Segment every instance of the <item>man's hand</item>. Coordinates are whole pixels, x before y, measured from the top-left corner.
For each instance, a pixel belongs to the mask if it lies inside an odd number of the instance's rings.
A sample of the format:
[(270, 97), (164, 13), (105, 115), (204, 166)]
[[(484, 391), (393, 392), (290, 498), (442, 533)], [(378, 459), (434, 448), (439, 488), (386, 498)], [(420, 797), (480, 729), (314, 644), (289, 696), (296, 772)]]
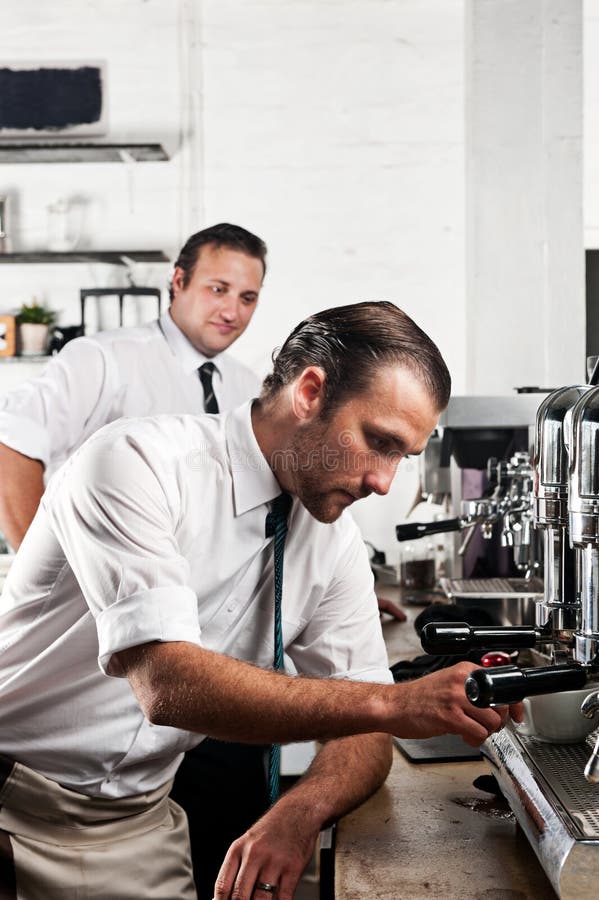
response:
[(464, 683), (470, 672), (480, 667), (471, 663), (462, 662), (455, 665), (402, 685), (403, 690), (398, 695), (398, 736), (409, 738), (423, 738), (437, 736), (447, 733), (461, 735), (466, 743), (477, 747), (491, 734), (502, 728), (510, 715), (516, 721), (522, 721), (523, 708), (521, 703), (504, 707), (481, 709), (471, 704), (465, 694)]
[(258, 882), (263, 882), (277, 887), (276, 900), (292, 900), (300, 878), (312, 855), (319, 832), (302, 806), (296, 808), (280, 800), (243, 835), (231, 845), (218, 875), (214, 894), (215, 900), (228, 900), (233, 897), (237, 900), (249, 900), (254, 896), (258, 900), (272, 900), (272, 895), (256, 887)]
[(356, 808), (378, 789), (388, 774), (392, 758), (391, 740), (386, 734), (364, 734), (330, 741), (323, 745), (304, 774), (278, 801), (268, 812), (231, 846), (220, 869), (215, 891), (215, 900), (247, 900), (254, 896), (259, 900), (274, 900), (264, 891), (256, 888), (258, 881), (278, 887), (276, 900), (291, 900), (300, 878), (310, 859), (318, 836), (322, 828)]
[(380, 614), (387, 613), (399, 622), (404, 622), (408, 619), (406, 615), (396, 603), (388, 599), (379, 597), (377, 596), (378, 607)]

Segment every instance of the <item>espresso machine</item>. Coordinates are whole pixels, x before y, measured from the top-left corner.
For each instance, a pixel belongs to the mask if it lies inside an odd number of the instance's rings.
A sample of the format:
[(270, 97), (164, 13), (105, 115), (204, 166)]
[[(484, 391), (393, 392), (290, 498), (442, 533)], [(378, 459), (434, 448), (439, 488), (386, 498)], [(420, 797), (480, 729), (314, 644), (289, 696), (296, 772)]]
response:
[(546, 392), (528, 389), (509, 397), (453, 397), (439, 422), (441, 435), (434, 435), (421, 458), (422, 495), (453, 509), (454, 517), (430, 522), (407, 522), (395, 526), (398, 541), (412, 541), (428, 535), (444, 533), (444, 544), (452, 547), (447, 574), (440, 580), (441, 587), (448, 598), (461, 604), (483, 606), (502, 623), (535, 622), (535, 601), (542, 597), (543, 583), (539, 576), (542, 563), (541, 537), (533, 530), (533, 489), (534, 471), (530, 454), (534, 439), (534, 424), (540, 399)]
[[(422, 643), (426, 652), (436, 654), (464, 653), (474, 649), (521, 651), (532, 665), (507, 665), (473, 671), (464, 685), (469, 700), (478, 707), (500, 706), (532, 696), (588, 688), (590, 692), (582, 704), (581, 714), (591, 718), (599, 712), (599, 388), (583, 384), (555, 390), (541, 402), (536, 418), (533, 501), (533, 524), (544, 543), (544, 591), (537, 607), (534, 626), (482, 628), (460, 623), (431, 623), (423, 630)], [(482, 750), (492, 766), (499, 785), (558, 895), (566, 900), (596, 898), (599, 879), (599, 737), (574, 744), (546, 743), (509, 725), (487, 740)]]

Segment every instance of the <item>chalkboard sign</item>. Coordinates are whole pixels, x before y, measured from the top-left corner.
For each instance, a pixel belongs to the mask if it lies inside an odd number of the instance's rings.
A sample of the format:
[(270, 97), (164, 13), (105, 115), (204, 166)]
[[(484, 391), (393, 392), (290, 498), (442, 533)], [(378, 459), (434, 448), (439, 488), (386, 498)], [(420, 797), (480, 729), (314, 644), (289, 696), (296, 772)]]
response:
[(18, 63), (0, 66), (0, 137), (7, 138), (102, 135), (106, 133), (106, 122), (104, 94), (104, 65), (100, 63), (69, 63), (46, 65)]

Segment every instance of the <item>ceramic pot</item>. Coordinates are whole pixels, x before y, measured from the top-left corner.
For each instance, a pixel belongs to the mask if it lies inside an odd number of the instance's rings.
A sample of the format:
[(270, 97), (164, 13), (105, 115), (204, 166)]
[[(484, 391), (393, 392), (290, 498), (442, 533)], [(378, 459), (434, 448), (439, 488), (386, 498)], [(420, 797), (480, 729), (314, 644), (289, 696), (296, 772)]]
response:
[(35, 323), (23, 323), (19, 326), (20, 344), (20, 351), (22, 356), (43, 355), (46, 353), (49, 328), (47, 324)]

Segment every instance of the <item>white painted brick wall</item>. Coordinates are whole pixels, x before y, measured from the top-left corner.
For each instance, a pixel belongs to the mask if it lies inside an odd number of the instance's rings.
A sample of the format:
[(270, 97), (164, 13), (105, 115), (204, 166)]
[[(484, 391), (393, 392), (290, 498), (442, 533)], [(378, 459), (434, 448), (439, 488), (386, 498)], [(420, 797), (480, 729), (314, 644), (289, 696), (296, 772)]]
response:
[[(249, 332), (238, 346), (240, 356), (265, 372), (271, 344), (281, 342), (294, 324), (316, 309), (364, 299), (394, 299), (442, 345), (457, 384), (464, 383), (463, 158), (463, 0), (396, 0), (381, 2), (247, 0), (244, 4), (204, 0), (202, 24), (205, 221), (236, 218), (264, 235), (270, 247), (269, 272), (257, 323), (269, 340), (258, 344)], [(372, 497), (353, 511), (366, 535), (396, 560), (398, 553), (392, 527), (405, 513), (416, 493), (415, 465), (409, 462), (387, 498)]]
[[(395, 299), (438, 340), (447, 357), (458, 389), (464, 385), (463, 158), (463, 0), (178, 0), (98, 0), (84, 4), (71, 0), (56, 0), (52, 5), (24, 0), (3, 15), (3, 35), (20, 59), (94, 58), (108, 60), (111, 137), (161, 140), (172, 150), (181, 134), (188, 136), (170, 163), (137, 165), (10, 166), (0, 173), (0, 193), (7, 188), (18, 196), (20, 210), (18, 240), (23, 247), (43, 247), (46, 233), (45, 205), (61, 195), (86, 198), (83, 247), (163, 247), (172, 253), (188, 232), (223, 219), (240, 223), (264, 236), (270, 248), (269, 272), (255, 323), (236, 346), (237, 355), (265, 373), (272, 349), (298, 320), (319, 308), (364, 299)], [(0, 267), (0, 308), (5, 311), (33, 294), (60, 310), (63, 323), (78, 321), (78, 288), (118, 280), (118, 273), (97, 265)], [(407, 490), (398, 485), (389, 501), (369, 500), (365, 528), (373, 539), (385, 542), (391, 532), (387, 520), (399, 518), (414, 494), (413, 476)], [(159, 268), (139, 271), (142, 281), (165, 277)]]
[(584, 203), (585, 249), (599, 249), (599, 0), (585, 0), (584, 5), (584, 176)]
[(584, 370), (585, 307), (582, 205), (582, 0), (532, 0), (525, 4), (512, 0), (491, 3), (468, 0), (467, 11), (471, 28), (468, 44), (469, 83), (467, 167), (468, 179), (468, 393), (506, 394), (516, 385), (558, 386), (581, 380)]
[[(2, 12), (3, 64), (15, 60), (54, 63), (63, 60), (105, 60), (107, 64), (107, 91), (109, 110), (109, 137), (115, 141), (162, 141), (170, 151), (176, 151), (180, 136), (183, 102), (178, 50), (181, 32), (176, 5), (162, 0), (99, 0), (83, 4), (74, 0), (60, 0), (48, 5), (31, 0), (5, 4)], [(168, 163), (135, 165), (103, 164), (4, 165), (0, 171), (0, 193), (8, 193), (11, 201), (11, 234), (14, 249), (45, 249), (47, 239), (47, 205), (62, 196), (74, 200), (82, 210), (80, 248), (109, 249), (162, 248), (173, 252), (180, 242), (181, 156), (176, 154)], [(34, 295), (60, 311), (63, 324), (78, 322), (78, 289), (115, 283), (121, 275), (108, 266), (0, 266), (0, 310), (7, 311)], [(140, 280), (165, 281), (166, 265), (153, 270), (139, 270)]]
[[(397, 0), (382, 2), (248, 0), (242, 4), (207, 0), (203, 5), (205, 220), (238, 217), (265, 236), (271, 250), (270, 269), (260, 323), (279, 342), (300, 318), (320, 307), (365, 299), (395, 299), (443, 344), (458, 384), (463, 378), (463, 209), (462, 0)], [(267, 365), (264, 349), (249, 338), (239, 349), (247, 360), (263, 368)]]
[[(238, 344), (238, 355), (265, 371), (273, 344), (281, 341), (295, 321), (318, 308), (366, 298), (396, 299), (444, 345), (458, 385), (463, 379), (463, 249), (462, 0), (342, 0), (301, 2), (193, 0), (104, 0), (83, 5), (73, 0), (59, 0), (50, 6), (26, 0), (8, 9), (3, 22), (4, 37), (19, 59), (106, 58), (109, 75), (110, 133), (116, 139), (159, 139), (173, 149), (192, 112), (196, 131), (169, 163), (136, 165), (7, 166), (0, 174), (0, 189), (16, 194), (19, 210), (15, 239), (22, 248), (42, 248), (46, 237), (46, 205), (60, 195), (84, 198), (86, 211), (81, 246), (163, 247), (173, 252), (188, 230), (222, 220), (241, 222), (264, 236), (270, 247), (270, 268), (256, 327)], [(6, 309), (34, 293), (62, 311), (62, 322), (77, 320), (77, 288), (117, 279), (119, 274), (99, 266), (0, 268), (0, 307)], [(164, 278), (164, 271), (146, 270), (146, 278)]]

